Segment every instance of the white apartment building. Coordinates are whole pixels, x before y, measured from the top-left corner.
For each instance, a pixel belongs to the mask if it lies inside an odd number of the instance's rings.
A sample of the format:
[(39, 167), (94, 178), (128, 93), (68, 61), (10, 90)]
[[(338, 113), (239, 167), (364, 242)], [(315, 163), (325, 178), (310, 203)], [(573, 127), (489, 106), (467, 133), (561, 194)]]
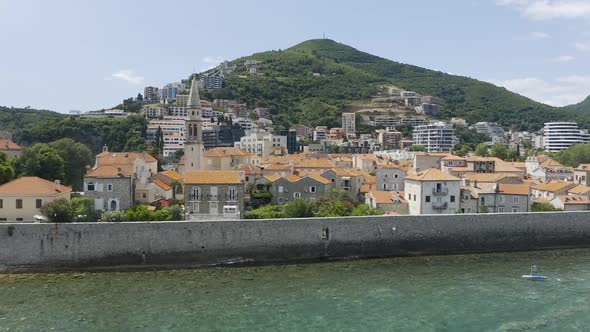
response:
[(142, 110), (144, 114), (147, 118), (159, 118), (159, 117), (167, 115), (167, 111), (166, 108), (162, 107), (147, 107)]
[(504, 142), (505, 136), (505, 132), (503, 128), (497, 123), (493, 122), (479, 122), (474, 125), (474, 127), (477, 133), (485, 135), (489, 137), (493, 143), (500, 143)]
[(270, 155), (276, 148), (280, 147), (287, 148), (287, 137), (285, 136), (274, 135), (270, 133), (263, 131), (256, 131), (248, 134), (240, 139), (240, 142), (235, 142), (235, 147), (237, 147), (262, 157), (266, 157)]
[(184, 136), (186, 130), (185, 125), (185, 119), (181, 117), (166, 116), (161, 120), (154, 119), (150, 121), (147, 128), (146, 133), (146, 139), (150, 141), (155, 141), (158, 128), (160, 128), (163, 135), (170, 135), (174, 134)]
[(321, 141), (326, 139), (327, 138), (328, 130), (326, 126), (319, 126), (315, 128), (313, 132), (313, 140), (316, 141)]
[(429, 214), (453, 214), (459, 211), (460, 206), (461, 180), (455, 176), (445, 173), (438, 169), (430, 168), (430, 169), (406, 176), (404, 183), (405, 196), (409, 205), (409, 212), (412, 215)]
[(453, 125), (438, 121), (427, 125), (422, 125), (414, 127), (413, 134), (413, 138), (414, 144), (424, 146), (427, 152), (449, 152), (453, 150), (453, 148), (457, 141), (454, 135)]
[(170, 107), (170, 116), (179, 117), (184, 117), (184, 118), (188, 117), (188, 110), (186, 107), (174, 106), (172, 107)]
[(551, 152), (556, 152), (567, 149), (572, 145), (584, 142), (585, 135), (580, 130), (576, 122), (550, 122), (544, 124), (543, 146), (546, 151)]
[(355, 118), (355, 113), (343, 113), (342, 116), (342, 126), (344, 133), (345, 136), (350, 136), (348, 135), (354, 136), (356, 135)]
[(253, 126), (253, 122), (252, 120), (248, 118), (239, 117), (235, 119), (234, 118), (233, 123), (239, 125), (242, 129), (247, 130), (252, 130)]

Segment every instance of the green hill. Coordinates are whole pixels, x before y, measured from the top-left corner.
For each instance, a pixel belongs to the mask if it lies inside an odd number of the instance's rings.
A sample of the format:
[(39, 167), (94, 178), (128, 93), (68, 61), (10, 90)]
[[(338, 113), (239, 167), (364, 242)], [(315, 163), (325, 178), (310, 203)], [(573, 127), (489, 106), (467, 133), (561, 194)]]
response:
[[(400, 63), (359, 51), (349, 46), (330, 40), (321, 39), (307, 41), (285, 50), (272, 51), (259, 53), (232, 61), (238, 66), (236, 72), (226, 78), (226, 86), (207, 95), (212, 98), (239, 99), (250, 107), (269, 107), (274, 121), (280, 126), (286, 127), (299, 122), (309, 125), (339, 125), (339, 114), (353, 101), (365, 100), (379, 91), (379, 86), (390, 84), (425, 95), (432, 95), (445, 99), (448, 105), (444, 112), (443, 118), (454, 116), (464, 117), (468, 122), (493, 121), (501, 123), (504, 127), (522, 130), (535, 130), (542, 127), (543, 122), (554, 120), (573, 120), (586, 127), (590, 125), (590, 115), (567, 108), (557, 108), (542, 104), (489, 83)], [(243, 62), (252, 59), (260, 63), (259, 68), (262, 75), (249, 76)], [(314, 77), (312, 73), (321, 73), (321, 77)]]
[(577, 104), (566, 106), (565, 105), (564, 109), (572, 110), (578, 112), (590, 112), (590, 96), (588, 96), (585, 100)]

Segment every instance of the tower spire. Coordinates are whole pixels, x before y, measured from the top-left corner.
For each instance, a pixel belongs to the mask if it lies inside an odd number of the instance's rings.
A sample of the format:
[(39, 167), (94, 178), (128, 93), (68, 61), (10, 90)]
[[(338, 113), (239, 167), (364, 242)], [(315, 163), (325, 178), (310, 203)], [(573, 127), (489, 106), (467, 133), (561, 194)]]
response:
[(196, 73), (193, 77), (191, 84), (191, 87), (189, 95), (186, 106), (189, 108), (201, 108), (200, 98), (198, 88), (198, 84), (199, 84), (196, 78)]

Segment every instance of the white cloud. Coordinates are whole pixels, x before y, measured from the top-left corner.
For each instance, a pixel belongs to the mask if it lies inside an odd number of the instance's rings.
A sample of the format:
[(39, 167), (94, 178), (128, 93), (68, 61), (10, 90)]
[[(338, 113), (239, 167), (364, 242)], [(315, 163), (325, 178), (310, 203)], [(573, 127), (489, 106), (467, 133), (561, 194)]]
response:
[(144, 79), (144, 77), (140, 76), (134, 74), (132, 70), (128, 69), (122, 69), (117, 72), (112, 74), (112, 77), (120, 79), (128, 82), (129, 83), (137, 85), (143, 83)]
[(590, 49), (590, 43), (587, 43), (577, 42), (573, 44), (573, 46), (574, 48), (580, 51), (589, 51)]
[(570, 55), (561, 55), (563, 56), (559, 56), (554, 59), (555, 62), (567, 62), (575, 60), (575, 57)]
[(221, 63), (227, 60), (222, 56), (207, 56), (202, 59), (203, 64), (204, 62), (204, 67), (200, 69), (201, 72), (209, 70), (216, 67)]
[(590, 17), (590, 1), (584, 0), (496, 0), (496, 4), (503, 6), (510, 6), (520, 11), (523, 16), (533, 20), (547, 20), (559, 18), (579, 18)]
[(544, 80), (536, 78), (522, 78), (506, 80), (491, 80), (490, 82), (496, 85), (501, 86), (527, 97), (540, 102), (555, 106), (563, 106), (578, 103), (585, 99), (590, 93), (590, 76), (585, 76), (574, 75), (570, 76), (560, 77), (553, 80)]
[(546, 33), (542, 32), (531, 32), (529, 35), (529, 39), (534, 40), (540, 40), (550, 38), (550, 35)]

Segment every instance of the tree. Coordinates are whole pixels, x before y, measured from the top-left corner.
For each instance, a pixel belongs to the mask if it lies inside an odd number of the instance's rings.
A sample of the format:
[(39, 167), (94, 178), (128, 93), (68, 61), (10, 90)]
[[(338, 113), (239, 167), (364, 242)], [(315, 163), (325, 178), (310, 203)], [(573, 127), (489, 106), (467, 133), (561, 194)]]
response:
[(262, 206), (251, 211), (246, 217), (248, 219), (270, 219), (283, 218), (284, 216), (283, 210), (283, 206), (277, 205), (265, 205), (267, 206)]
[(41, 213), (46, 217), (52, 222), (68, 222), (72, 221), (72, 216), (73, 212), (71, 202), (64, 198), (63, 198), (47, 203), (41, 207)]
[(384, 211), (380, 209), (376, 208), (372, 208), (369, 206), (365, 204), (359, 204), (359, 205), (355, 207), (352, 211), (351, 215), (354, 216), (366, 216), (379, 215), (383, 215)]
[(180, 221), (185, 220), (185, 217), (184, 217), (182, 208), (178, 205), (173, 205), (168, 208), (168, 209), (170, 213), (170, 219), (168, 220), (175, 221)]
[(136, 100), (139, 102), (142, 102), (143, 101), (143, 97), (141, 93), (138, 93), (137, 98), (136, 96)]
[(533, 203), (531, 209), (532, 212), (543, 212), (558, 211), (562, 211), (562, 209), (558, 209), (549, 203)]
[(469, 145), (465, 144), (463, 144), (455, 153), (457, 156), (464, 157), (470, 152), (473, 151), (471, 147)]
[(409, 151), (422, 152), (426, 150), (426, 148), (422, 145), (418, 145), (414, 144), (408, 147), (408, 149)]
[(10, 181), (14, 179), (16, 177), (16, 173), (14, 165), (12, 161), (8, 159), (8, 157), (5, 153), (1, 152), (0, 153), (0, 185)]
[(153, 217), (151, 211), (149, 211), (147, 206), (145, 205), (137, 205), (135, 206), (130, 208), (125, 211), (126, 216), (128, 221), (149, 221), (153, 220)]
[(89, 197), (73, 197), (71, 200), (72, 212), (73, 220), (77, 222), (95, 222), (99, 220), (99, 216), (94, 207), (94, 200)]
[(315, 213), (314, 214), (315, 207), (316, 209), (314, 202), (309, 201), (301, 198), (298, 198), (288, 203), (283, 206), (283, 214), (285, 218), (300, 218), (313, 217)]
[(106, 211), (101, 214), (101, 216), (99, 220), (101, 222), (121, 222), (128, 221), (127, 217), (124, 211)]
[(349, 216), (351, 212), (345, 205), (342, 201), (336, 201), (331, 200), (325, 201), (320, 203), (318, 213), (317, 211), (317, 216), (322, 217), (336, 217)]
[(486, 157), (489, 156), (489, 153), (487, 145), (483, 143), (481, 143), (477, 145), (474, 152), (475, 155), (480, 156)]
[(83, 190), (83, 178), (86, 172), (86, 167), (94, 164), (94, 155), (88, 147), (81, 143), (77, 142), (70, 138), (63, 138), (48, 144), (57, 151), (64, 161), (64, 183), (73, 186), (75, 190)]
[(65, 183), (65, 163), (59, 152), (54, 148), (47, 144), (42, 143), (38, 143), (29, 148), (23, 149), (21, 156), (17, 162), (17, 166), (20, 176), (38, 176), (52, 181), (59, 179)]
[(566, 166), (576, 167), (584, 163), (590, 163), (590, 144), (578, 144), (570, 146), (568, 149), (559, 152), (554, 156), (557, 161)]
[(502, 144), (495, 144), (490, 150), (490, 155), (493, 157), (500, 158), (498, 159), (506, 160), (508, 156), (508, 149), (506, 145)]

